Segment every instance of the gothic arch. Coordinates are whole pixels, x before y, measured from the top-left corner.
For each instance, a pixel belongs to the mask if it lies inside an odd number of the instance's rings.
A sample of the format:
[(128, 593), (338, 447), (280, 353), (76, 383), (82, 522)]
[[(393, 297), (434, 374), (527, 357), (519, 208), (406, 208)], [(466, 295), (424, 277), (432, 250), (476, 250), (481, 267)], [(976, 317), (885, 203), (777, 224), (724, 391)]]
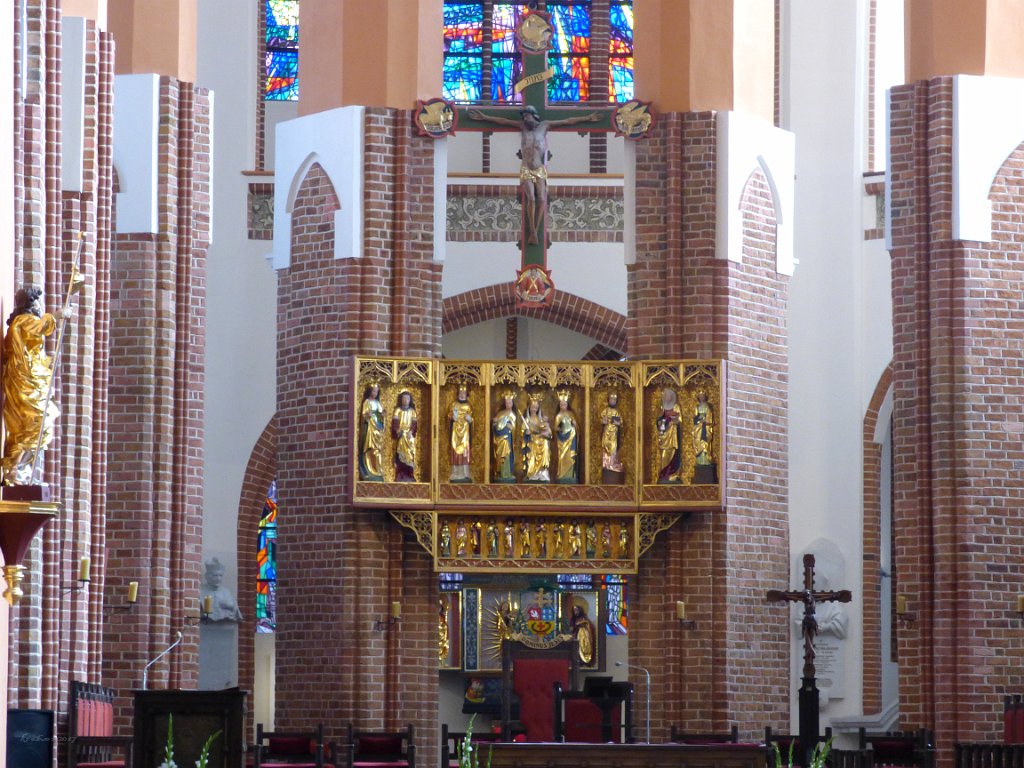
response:
[(883, 655), (882, 638), (882, 603), (881, 599), (882, 575), (880, 566), (882, 562), (882, 508), (880, 496), (882, 485), (882, 447), (891, 417), (893, 368), (891, 361), (880, 376), (866, 410), (863, 422), (863, 539), (862, 543), (863, 625), (863, 669), (862, 686), (863, 710), (867, 715), (881, 712), (883, 705), (882, 694)]
[[(238, 684), (244, 690), (253, 691), (255, 672), (255, 644), (254, 637), (256, 629), (254, 588), (258, 574), (255, 559), (252, 555), (259, 523), (270, 483), (275, 479), (277, 470), (277, 418), (276, 413), (268, 423), (254, 445), (244, 473), (240, 494), (237, 519), (238, 604), (243, 616), (238, 628)], [(253, 726), (254, 708), (250, 703), (247, 727), (250, 733)]]
[(626, 350), (626, 317), (604, 306), (567, 292), (557, 290), (550, 306), (524, 309), (516, 306), (512, 281), (475, 289), (443, 299), (443, 311), (442, 332), (447, 333), (490, 320), (516, 316), (543, 320), (589, 337), (614, 350)]

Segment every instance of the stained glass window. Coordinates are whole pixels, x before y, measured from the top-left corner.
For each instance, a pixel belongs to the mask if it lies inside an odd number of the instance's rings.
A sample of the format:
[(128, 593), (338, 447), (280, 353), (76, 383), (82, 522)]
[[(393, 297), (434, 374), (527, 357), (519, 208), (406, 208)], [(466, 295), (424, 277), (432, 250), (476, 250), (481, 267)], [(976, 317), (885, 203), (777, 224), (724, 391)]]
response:
[[(521, 96), (514, 93), (513, 86), (522, 72), (522, 59), (515, 49), (514, 29), (527, 6), (526, 2), (501, 2), (497, 0), (444, 0), (444, 98), (459, 102), (491, 101), (507, 103), (521, 101)], [(590, 100), (594, 84), (590, 71), (594, 52), (590, 49), (595, 30), (607, 31), (609, 42), (607, 59), (609, 100), (623, 102), (633, 98), (633, 0), (610, 0), (608, 16), (593, 18), (591, 0), (547, 0), (545, 5), (554, 31), (548, 63), (556, 72), (548, 82), (548, 101), (575, 102)]]
[(603, 578), (602, 588), (606, 593), (607, 616), (606, 631), (607, 635), (628, 635), (626, 590), (627, 580), (625, 576), (608, 575)]
[(298, 86), (299, 0), (265, 0), (266, 15), (265, 34), (266, 49), (265, 60), (265, 100), (298, 100)]
[(274, 632), (276, 628), (276, 563), (277, 515), (276, 481), (271, 481), (258, 529), (257, 550), (257, 560), (258, 574), (256, 588), (256, 614), (257, 632), (266, 633)]

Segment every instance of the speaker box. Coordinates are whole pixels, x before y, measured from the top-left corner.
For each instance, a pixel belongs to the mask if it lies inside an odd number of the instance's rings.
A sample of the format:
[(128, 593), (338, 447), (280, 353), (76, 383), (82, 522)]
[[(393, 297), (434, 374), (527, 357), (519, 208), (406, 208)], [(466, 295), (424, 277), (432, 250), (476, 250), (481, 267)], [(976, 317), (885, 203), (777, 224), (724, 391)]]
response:
[(54, 714), (53, 710), (9, 709), (7, 717), (7, 757), (6, 768), (51, 768), (53, 758), (54, 738)]

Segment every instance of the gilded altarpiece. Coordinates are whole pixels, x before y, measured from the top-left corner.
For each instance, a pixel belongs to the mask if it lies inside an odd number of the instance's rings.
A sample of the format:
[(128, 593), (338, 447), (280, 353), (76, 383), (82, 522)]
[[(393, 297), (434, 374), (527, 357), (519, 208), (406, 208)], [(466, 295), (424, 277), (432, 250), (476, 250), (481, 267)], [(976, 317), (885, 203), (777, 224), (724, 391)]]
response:
[(355, 357), (353, 502), (387, 508), (398, 522), (412, 530), (440, 572), (635, 574), (638, 560), (660, 531), (672, 526), (683, 513), (721, 509), (726, 451), (724, 364), (718, 360), (618, 362), (468, 361)]

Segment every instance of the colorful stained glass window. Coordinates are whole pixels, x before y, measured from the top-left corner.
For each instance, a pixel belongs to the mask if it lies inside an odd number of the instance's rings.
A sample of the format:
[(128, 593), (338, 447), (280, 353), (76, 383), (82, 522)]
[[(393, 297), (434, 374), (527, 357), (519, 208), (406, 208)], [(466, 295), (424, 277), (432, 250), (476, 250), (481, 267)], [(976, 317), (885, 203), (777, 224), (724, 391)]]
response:
[(565, 101), (589, 101), (591, 15), (590, 0), (549, 0), (547, 6), (554, 32), (548, 63), (556, 73), (548, 82), (548, 98), (550, 102)]
[(625, 102), (634, 98), (633, 20), (632, 0), (621, 2), (612, 2), (610, 9), (609, 70), (609, 100), (615, 102)]
[(625, 576), (609, 575), (604, 577), (602, 587), (605, 594), (607, 613), (606, 634), (611, 635), (628, 635), (628, 627), (626, 592), (627, 580)]
[(265, 0), (266, 15), (265, 36), (266, 49), (265, 60), (265, 100), (298, 100), (298, 88), (299, 0)]
[(257, 632), (266, 633), (274, 632), (276, 628), (276, 572), (277, 508), (276, 481), (272, 481), (269, 487), (258, 528), (257, 549), (257, 558), (258, 574), (256, 588), (256, 616)]
[[(500, 2), (496, 0), (444, 0), (444, 98), (459, 102), (493, 101), (506, 103), (521, 101), (521, 96), (514, 93), (513, 86), (522, 73), (522, 59), (515, 49), (515, 27), (527, 7), (526, 2)], [(607, 18), (592, 18), (591, 0), (547, 0), (545, 7), (550, 16), (554, 33), (548, 61), (555, 73), (548, 83), (548, 100), (554, 102), (576, 102), (589, 100), (591, 95), (591, 39), (595, 28), (609, 31), (608, 63), (609, 97), (611, 101), (623, 102), (633, 98), (633, 0), (611, 0)]]

